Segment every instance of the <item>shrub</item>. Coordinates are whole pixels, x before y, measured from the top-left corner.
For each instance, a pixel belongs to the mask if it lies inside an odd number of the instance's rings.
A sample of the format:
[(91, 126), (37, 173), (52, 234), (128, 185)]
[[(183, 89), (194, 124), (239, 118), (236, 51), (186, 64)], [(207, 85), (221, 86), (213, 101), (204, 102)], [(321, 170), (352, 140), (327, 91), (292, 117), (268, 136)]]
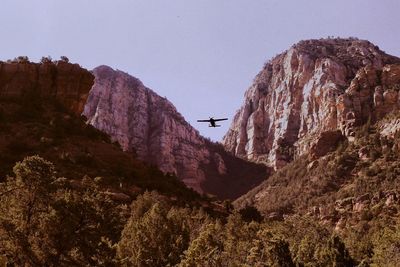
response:
[(246, 206), (246, 207), (240, 210), (239, 212), (241, 216), (242, 219), (247, 222), (255, 221), (256, 222), (260, 222), (264, 219), (263, 218), (259, 211), (255, 207), (251, 206)]
[(52, 59), (51, 56), (46, 56), (48, 57), (42, 57), (40, 61), (40, 63), (45, 64), (47, 64), (52, 63)]
[(29, 58), (26, 56), (19, 56), (15, 58), (14, 58), (12, 62), (15, 63), (29, 63)]
[(61, 56), (60, 59), (62, 62), (69, 63), (69, 59), (65, 56)]

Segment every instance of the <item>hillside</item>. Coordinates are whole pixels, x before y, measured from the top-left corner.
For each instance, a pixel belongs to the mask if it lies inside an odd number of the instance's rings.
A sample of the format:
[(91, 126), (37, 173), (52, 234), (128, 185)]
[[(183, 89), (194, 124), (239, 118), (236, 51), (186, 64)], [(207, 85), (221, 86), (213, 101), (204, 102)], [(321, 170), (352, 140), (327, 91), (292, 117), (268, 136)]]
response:
[(351, 38), (349, 39), (325, 39), (301, 41), (286, 51), (267, 62), (245, 94), (244, 103), (236, 114), (229, 130), (223, 140), (224, 147), (235, 155), (256, 162), (261, 162), (278, 169), (295, 158), (310, 152), (319, 157), (334, 149), (340, 140), (353, 138), (354, 128), (367, 122), (369, 117), (374, 123), (388, 113), (399, 108), (398, 93), (399, 58), (386, 54), (373, 44), (367, 41)]
[(210, 193), (224, 199), (228, 198), (233, 199), (245, 193), (265, 179), (269, 171), (264, 165), (259, 165), (237, 158), (226, 152), (220, 144), (212, 142), (201, 136), (198, 131), (193, 128), (167, 99), (160, 96), (150, 89), (144, 86), (142, 82), (126, 73), (106, 66), (99, 66), (92, 71), (95, 77), (94, 85), (90, 92), (83, 114), (88, 119), (88, 123), (100, 130), (110, 135), (111, 139), (119, 143), (124, 151), (128, 151), (135, 154), (139, 159), (155, 165), (165, 173), (175, 174), (188, 186), (201, 193)]
[[(274, 123), (270, 124), (270, 128), (264, 128), (266, 121), (274, 122), (278, 113), (271, 115), (270, 119), (257, 121), (249, 119), (256, 129), (268, 129), (272, 131), (267, 138), (271, 143), (278, 131), (285, 138), (292, 136), (292, 143), (287, 141), (276, 145), (276, 152), (264, 150), (266, 154), (253, 154), (253, 160), (264, 160), (268, 163), (275, 164), (277, 171), (261, 184), (236, 200), (233, 205), (238, 209), (254, 207), (269, 220), (287, 222), (299, 217), (307, 218), (341, 237), (352, 258), (367, 265), (374, 262), (376, 266), (396, 266), (395, 261), (399, 259), (398, 246), (400, 199), (400, 162), (399, 145), (400, 139), (399, 114), (400, 65), (397, 58), (379, 52), (381, 63), (371, 61), (370, 54), (364, 53), (370, 63), (353, 72), (350, 76), (342, 76), (344, 67), (348, 70), (359, 67), (362, 62), (366, 62), (362, 56), (345, 61), (340, 68), (330, 69), (329, 64), (319, 75), (323, 81), (314, 79), (306, 101), (300, 104), (308, 108), (296, 111), (294, 102), (280, 110), (280, 114), (295, 112), (302, 120), (298, 123), (289, 119), (284, 128), (274, 128)], [(340, 40), (304, 41), (292, 47), (292, 52), (303, 53), (308, 51), (331, 49), (329, 45), (325, 48), (314, 46), (331, 43), (352, 46), (354, 41), (360, 48), (371, 44), (365, 41)], [(308, 86), (300, 87), (288, 86), (290, 96), (304, 93)], [(286, 153), (283, 164), (266, 155)], [(331, 61), (331, 58), (319, 58), (321, 54), (315, 53), (315, 62)], [(347, 77), (339, 92), (337, 81), (338, 77)], [(347, 58), (339, 50), (336, 59), (343, 60)], [(284, 78), (293, 77), (293, 72), (287, 72)], [(272, 96), (280, 92), (278, 87), (278, 92), (272, 91), (266, 94)], [(224, 140), (230, 140), (231, 129)], [(386, 261), (381, 253), (389, 253)], [(272, 75), (268, 79), (273, 81), (277, 78)], [(321, 70), (315, 66), (315, 75)], [(264, 101), (265, 97), (260, 97), (259, 102)], [(258, 108), (257, 115), (263, 110)], [(287, 57), (285, 52), (280, 57)], [(337, 95), (332, 94), (336, 89)], [(383, 248), (386, 252), (378, 251)], [(255, 92), (253, 87), (250, 91)]]
[[(362, 127), (353, 126), (353, 134), (337, 140), (338, 148), (333, 145), (322, 154), (311, 153), (298, 156), (261, 184), (235, 201), (234, 206), (228, 201), (214, 201), (187, 188), (181, 180), (137, 159), (134, 148), (124, 148), (100, 131), (85, 123), (85, 119), (78, 116), (93, 84), (94, 75), (76, 65), (64, 61), (36, 64), (25, 61), (2, 63), (0, 75), (0, 245), (0, 265), (23, 266), (224, 266), (395, 266), (400, 259), (399, 188), (398, 177), (400, 173), (399, 144), (400, 114), (391, 111), (396, 106), (384, 104), (388, 94), (384, 94), (382, 118), (370, 116)], [(220, 145), (205, 142), (210, 152), (219, 154), (231, 173), (244, 177), (251, 172), (252, 164), (244, 165), (227, 154)], [(396, 65), (385, 66), (375, 82), (383, 87), (384, 92), (396, 91), (399, 78)], [(234, 184), (227, 174), (220, 179), (201, 184), (206, 191), (228, 192), (237, 186), (237, 193), (244, 189), (239, 178)], [(123, 112), (114, 117), (103, 112), (109, 103), (94, 95), (96, 105), (94, 121), (126, 119)], [(121, 90), (126, 93), (143, 92), (154, 99), (148, 102), (153, 108), (143, 107), (142, 111), (157, 111), (157, 107), (173, 107), (168, 102), (162, 103), (150, 90)], [(141, 86), (137, 80), (119, 73), (115, 82), (121, 79)], [(117, 111), (127, 97), (122, 93), (113, 106)], [(171, 109), (179, 126), (173, 129), (180, 129), (186, 123)], [(204, 173), (217, 171), (211, 166), (198, 165)], [(165, 113), (151, 115), (149, 122)], [(325, 134), (323, 140), (330, 141), (329, 135)], [(358, 86), (369, 89), (360, 82)]]
[[(290, 236), (262, 220), (260, 215), (251, 210), (235, 212), (229, 202), (213, 202), (189, 189), (178, 179), (136, 159), (131, 152), (123, 152), (117, 143), (111, 143), (108, 136), (85, 123), (83, 118), (78, 117), (94, 77), (86, 70), (66, 62), (48, 62), (39, 64), (24, 62), (3, 63), (0, 74), (0, 164), (0, 265), (5, 266), (190, 266), (257, 266), (263, 262), (269, 265), (294, 266), (292, 262), (303, 263), (309, 261), (295, 252), (299, 244), (293, 237), (303, 236), (302, 231)], [(342, 261), (351, 262), (345, 249), (336, 250), (343, 243), (329, 237), (329, 232), (309, 227), (309, 232), (317, 234), (323, 249), (320, 260), (324, 263)], [(247, 170), (239, 165), (230, 170), (245, 175)], [(215, 145), (214, 150), (223, 155), (222, 146)], [(230, 187), (222, 179), (219, 188)], [(71, 96), (67, 102), (62, 96)], [(294, 224), (304, 222), (294, 220)], [(75, 70), (65, 72), (61, 69)]]
[(88, 71), (79, 67), (79, 65), (64, 62), (37, 64), (28, 62), (16, 63), (0, 63), (0, 152), (0, 176), (3, 181), (7, 175), (12, 174), (12, 167), (27, 156), (38, 155), (54, 163), (59, 176), (79, 181), (86, 175), (93, 178), (99, 177), (105, 185), (110, 186), (110, 190), (118, 192), (129, 202), (134, 196), (143, 191), (155, 189), (167, 195), (196, 195), (172, 175), (165, 175), (156, 168), (142, 162), (129, 153), (124, 153), (117, 144), (113, 144), (105, 134), (86, 124), (80, 116), (95, 77)]

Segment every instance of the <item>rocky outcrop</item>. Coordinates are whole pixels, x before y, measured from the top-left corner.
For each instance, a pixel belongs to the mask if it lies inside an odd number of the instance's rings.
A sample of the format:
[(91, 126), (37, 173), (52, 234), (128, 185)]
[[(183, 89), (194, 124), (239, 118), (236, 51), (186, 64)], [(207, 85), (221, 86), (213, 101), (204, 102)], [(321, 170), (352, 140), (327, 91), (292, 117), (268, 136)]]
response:
[(142, 82), (126, 73), (101, 65), (92, 71), (95, 76), (95, 83), (91, 91), (83, 113), (87, 118), (89, 123), (100, 130), (110, 135), (112, 139), (120, 144), (123, 150), (133, 152), (141, 159), (156, 165), (164, 172), (176, 174), (187, 185), (199, 192), (213, 193), (222, 198), (234, 198), (244, 193), (265, 178), (266, 174), (265, 167), (255, 165), (233, 157), (224, 151), (221, 145), (215, 144), (204, 138), (194, 128), (190, 126), (167, 99), (159, 96), (154, 92), (144, 86)]
[(325, 131), (320, 134), (315, 141), (310, 144), (312, 144), (310, 148), (310, 153), (313, 158), (317, 158), (321, 157), (334, 150), (342, 139), (343, 139), (343, 136), (339, 130), (335, 130), (337, 131)]
[(21, 97), (34, 98), (53, 98), (75, 114), (80, 115), (83, 110), (89, 92), (93, 84), (94, 77), (90, 72), (82, 68), (77, 64), (72, 64), (62, 61), (39, 64), (37, 63), (25, 62), (21, 63), (13, 62), (8, 63), (0, 62), (0, 99), (20, 99)]
[[(336, 142), (317, 141), (331, 133), (335, 133), (339, 130), (341, 135), (351, 140), (354, 135), (354, 127), (362, 124), (369, 120), (376, 120), (399, 107), (400, 102), (399, 97), (400, 59), (386, 54), (370, 42), (353, 39), (320, 39), (300, 42), (267, 63), (246, 92), (244, 104), (236, 114), (229, 130), (223, 140), (224, 147), (235, 155), (256, 162), (261, 162), (279, 169), (297, 156), (309, 153), (311, 148), (318, 148), (317, 155), (323, 155), (332, 149)], [(339, 135), (335, 134), (335, 140), (341, 139)]]

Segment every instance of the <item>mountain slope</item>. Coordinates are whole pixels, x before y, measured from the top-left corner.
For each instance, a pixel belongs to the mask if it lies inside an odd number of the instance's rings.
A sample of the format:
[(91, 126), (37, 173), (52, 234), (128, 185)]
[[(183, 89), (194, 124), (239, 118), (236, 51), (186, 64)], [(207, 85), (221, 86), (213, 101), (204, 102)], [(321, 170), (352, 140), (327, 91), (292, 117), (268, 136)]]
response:
[[(242, 146), (242, 156), (273, 165), (278, 169), (267, 180), (236, 200), (233, 205), (239, 209), (253, 206), (270, 220), (290, 221), (299, 217), (306, 218), (326, 227), (342, 238), (352, 257), (363, 264), (372, 263), (371, 258), (382, 258), (377, 252), (374, 256), (377, 247), (381, 246), (395, 258), (399, 255), (396, 241), (391, 241), (389, 246), (385, 240), (398, 240), (398, 227), (400, 220), (400, 156), (399, 152), (400, 136), (400, 62), (398, 58), (386, 55), (367, 41), (341, 39), (337, 40), (303, 41), (272, 61), (288, 59), (288, 53), (300, 53), (299, 67), (305, 63), (304, 58), (309, 58), (310, 72), (294, 72), (287, 69), (283, 72), (272, 73), (266, 80), (265, 87), (269, 89), (264, 95), (258, 94), (257, 83), (247, 91), (247, 101), (260, 102), (254, 112), (250, 112), (248, 107), (243, 107), (238, 114), (231, 130), (225, 137), (225, 145), (229, 148), (240, 149), (239, 141), (247, 140)], [(310, 51), (331, 51), (331, 44), (339, 48), (325, 58), (318, 52), (312, 55)], [(273, 88), (269, 81), (281, 83), (278, 88)], [(300, 81), (305, 74), (309, 75), (302, 87)], [(361, 52), (357, 55), (351, 54), (354, 46)], [(272, 63), (268, 66), (279, 68), (285, 66)], [(389, 259), (378, 265), (387, 266)], [(283, 118), (287, 118), (287, 124), (282, 123)], [(276, 112), (268, 113), (273, 108)], [(260, 136), (263, 131), (265, 139)], [(293, 61), (289, 66), (293, 67)]]
[(354, 39), (326, 39), (302, 41), (294, 45), (288, 50), (269, 61), (264, 67), (245, 94), (244, 104), (237, 113), (228, 132), (223, 139), (223, 144), (227, 150), (240, 157), (272, 166), (276, 169), (283, 166), (295, 158), (311, 151), (318, 158), (333, 149), (342, 138), (351, 138), (354, 134), (353, 128), (366, 122), (369, 118), (374, 121), (381, 118), (387, 113), (399, 107), (398, 88), (394, 88), (399, 66), (389, 64), (400, 63), (400, 59), (386, 54), (370, 42)]
[(189, 125), (168, 100), (159, 96), (151, 90), (147, 88), (137, 79), (125, 73), (106, 66), (100, 66), (93, 70), (96, 82), (90, 92), (83, 114), (88, 119), (88, 123), (111, 136), (112, 140), (117, 141), (125, 151), (130, 151), (136, 154), (141, 160), (157, 165), (164, 173), (175, 173), (185, 184), (199, 192), (211, 193), (223, 198), (234, 198), (246, 192), (251, 188), (260, 183), (267, 175), (266, 168), (234, 157), (224, 151), (220, 145), (211, 142), (200, 135), (193, 127)]
[(71, 180), (73, 184), (79, 185), (81, 179), (86, 176), (97, 178), (104, 187), (111, 195), (129, 203), (138, 194), (146, 190), (157, 190), (163, 194), (190, 199), (200, 197), (172, 175), (165, 175), (156, 168), (142, 162), (129, 153), (124, 153), (117, 144), (112, 144), (107, 135), (86, 124), (80, 116), (90, 90), (94, 81), (94, 76), (88, 71), (75, 64), (71, 64), (64, 62), (38, 64), (29, 62), (21, 63), (0, 63), (0, 152), (0, 181), (4, 181), (7, 175), (12, 174), (12, 167), (27, 156), (38, 155), (54, 163), (59, 176)]

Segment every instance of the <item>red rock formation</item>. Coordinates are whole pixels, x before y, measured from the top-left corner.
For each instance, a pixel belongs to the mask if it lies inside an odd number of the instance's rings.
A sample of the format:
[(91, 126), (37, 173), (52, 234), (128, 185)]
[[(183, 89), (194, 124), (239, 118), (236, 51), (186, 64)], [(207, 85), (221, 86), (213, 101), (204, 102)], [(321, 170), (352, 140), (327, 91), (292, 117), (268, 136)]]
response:
[[(280, 168), (296, 156), (310, 152), (310, 148), (316, 145), (320, 136), (324, 136), (325, 132), (334, 132), (339, 129), (343, 136), (351, 139), (354, 134), (353, 127), (364, 123), (370, 118), (375, 121), (400, 106), (398, 96), (400, 73), (400, 59), (386, 54), (370, 42), (353, 39), (322, 39), (302, 41), (268, 62), (256, 77), (251, 87), (246, 91), (244, 104), (237, 113), (228, 132), (223, 139), (224, 146), (227, 150), (240, 157), (257, 162), (262, 162), (275, 168)], [(329, 151), (329, 147), (325, 147), (324, 151)]]
[(100, 66), (93, 70), (95, 77), (95, 83), (91, 91), (83, 114), (88, 118), (88, 123), (111, 136), (113, 140), (118, 142), (124, 151), (132, 151), (141, 159), (156, 165), (165, 173), (175, 173), (187, 185), (200, 192), (213, 193), (222, 198), (233, 198), (242, 194), (263, 180), (266, 176), (265, 166), (258, 166), (233, 157), (224, 151), (222, 147), (209, 141), (200, 135), (197, 130), (190, 126), (167, 99), (159, 96), (150, 89), (145, 87), (141, 81), (121, 71), (116, 71), (106, 66)]
[(64, 106), (75, 114), (80, 115), (83, 110), (89, 91), (93, 84), (94, 77), (90, 72), (82, 68), (77, 64), (72, 64), (60, 61), (55, 63), (48, 63), (42, 64), (26, 62), (27, 63), (0, 63), (0, 99), (17, 99), (23, 96), (32, 97), (39, 97), (54, 98)]

